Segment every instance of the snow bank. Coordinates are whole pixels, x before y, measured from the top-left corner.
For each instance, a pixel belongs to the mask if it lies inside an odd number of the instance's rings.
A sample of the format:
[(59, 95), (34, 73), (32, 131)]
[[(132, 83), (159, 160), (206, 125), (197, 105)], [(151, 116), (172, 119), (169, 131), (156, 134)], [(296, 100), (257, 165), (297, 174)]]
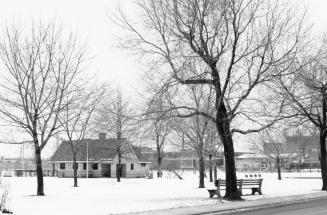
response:
[[(184, 179), (179, 181), (173, 174), (165, 172), (163, 178), (159, 179), (122, 179), (122, 183), (117, 183), (115, 179), (104, 178), (96, 179), (79, 179), (79, 188), (72, 187), (73, 182), (73, 178), (59, 178), (45, 177), (45, 192), (46, 196), (42, 197), (35, 196), (36, 190), (36, 177), (12, 177), (4, 178), (7, 182), (11, 184), (10, 209), (17, 215), (25, 215), (29, 214), (36, 215), (67, 215), (99, 215), (134, 212), (170, 208), (211, 204), (220, 204), (216, 199), (209, 199), (207, 189), (198, 189), (198, 175), (191, 172), (178, 172)], [(320, 179), (311, 177), (320, 177), (319, 173), (285, 173), (281, 176), (286, 177), (281, 181), (277, 181), (277, 173), (260, 173), (263, 180), (263, 195), (250, 196), (250, 190), (244, 191), (244, 198), (250, 200), (280, 196), (318, 192), (321, 188), (322, 183)], [(206, 177), (205, 183), (207, 188), (213, 186)], [(237, 178), (244, 178), (245, 173), (239, 173)], [(224, 173), (220, 172), (218, 174), (219, 178), (224, 178)], [(305, 176), (305, 179), (297, 178)]]

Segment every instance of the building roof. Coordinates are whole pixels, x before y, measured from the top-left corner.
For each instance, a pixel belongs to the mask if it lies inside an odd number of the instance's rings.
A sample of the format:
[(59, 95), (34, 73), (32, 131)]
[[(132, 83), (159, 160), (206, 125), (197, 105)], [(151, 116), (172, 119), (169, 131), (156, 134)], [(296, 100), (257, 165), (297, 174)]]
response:
[(238, 159), (257, 159), (268, 158), (268, 156), (261, 154), (243, 154), (236, 157)]
[(147, 153), (149, 148), (147, 147), (142, 147), (132, 146), (133, 150), (139, 161), (140, 162), (151, 162), (151, 160), (149, 154)]
[[(120, 139), (112, 138), (107, 139), (102, 139), (104, 140), (96, 139), (86, 139), (82, 141), (79, 145), (76, 157), (77, 161), (86, 161), (87, 147), (88, 143), (88, 147), (89, 161), (113, 161), (117, 154), (117, 150), (125, 144), (126, 140), (125, 138)], [(54, 154), (50, 159), (50, 161), (73, 161), (71, 146), (68, 141), (63, 141), (58, 148)], [(72, 141), (75, 142), (77, 141)]]

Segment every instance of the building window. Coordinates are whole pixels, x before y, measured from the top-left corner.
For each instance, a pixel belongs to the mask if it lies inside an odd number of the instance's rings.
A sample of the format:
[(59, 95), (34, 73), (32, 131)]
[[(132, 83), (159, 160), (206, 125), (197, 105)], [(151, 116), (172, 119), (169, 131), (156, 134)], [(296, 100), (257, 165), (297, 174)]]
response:
[(134, 170), (134, 165), (135, 164), (131, 163), (131, 170)]
[(60, 163), (60, 169), (63, 169), (61, 170), (65, 169), (65, 163)]
[(93, 171), (94, 170), (98, 170), (98, 163), (93, 163), (92, 166)]
[(83, 170), (86, 170), (87, 165), (85, 164), (87, 163), (83, 163)]
[(141, 167), (146, 167), (146, 163), (141, 163)]

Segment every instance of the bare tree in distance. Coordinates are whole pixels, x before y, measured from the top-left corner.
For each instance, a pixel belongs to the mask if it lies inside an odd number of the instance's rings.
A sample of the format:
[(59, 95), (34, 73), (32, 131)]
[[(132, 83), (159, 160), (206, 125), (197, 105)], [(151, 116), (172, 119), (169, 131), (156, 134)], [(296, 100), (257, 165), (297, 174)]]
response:
[[(210, 182), (214, 182), (212, 181), (217, 180), (217, 168), (218, 168), (216, 163), (217, 161), (216, 159), (222, 151), (222, 147), (223, 147), (216, 129), (216, 126), (210, 120), (209, 123), (207, 127), (207, 130), (205, 138), (204, 149), (209, 158), (209, 176)], [(214, 176), (212, 176), (212, 175), (212, 170), (214, 174)], [(214, 158), (214, 160), (211, 159)]]
[(145, 110), (141, 111), (144, 113), (138, 118), (143, 119), (144, 127), (144, 135), (143, 139), (151, 139), (151, 146), (154, 142), (157, 159), (157, 178), (162, 177), (163, 173), (162, 170), (162, 162), (164, 158), (165, 154), (164, 150), (165, 146), (169, 143), (171, 139), (169, 136), (172, 134), (175, 122), (175, 120), (171, 117), (169, 112), (164, 112), (167, 108), (165, 102), (159, 99), (155, 101), (152, 100), (152, 95), (160, 89), (160, 85), (158, 85), (156, 78), (154, 78), (152, 73), (150, 70), (145, 72), (143, 79), (142, 79), (144, 83), (146, 95), (143, 93), (139, 95), (143, 97)]
[(0, 112), (3, 119), (9, 124), (16, 127), (18, 130), (29, 134), (34, 144), (37, 179), (37, 196), (44, 196), (44, 190), (43, 175), (41, 153), (51, 137), (57, 133), (59, 126), (58, 121), (59, 113), (68, 105), (63, 98), (71, 93), (71, 88), (74, 84), (83, 68), (83, 64), (85, 60), (85, 50), (78, 44), (76, 35), (72, 34), (65, 34), (61, 26), (54, 23), (44, 24), (40, 23), (39, 25), (33, 25), (31, 29), (24, 30), (18, 26), (7, 27), (3, 33), (3, 39), (0, 45), (0, 56), (5, 69), (1, 74), (1, 84), (2, 92), (0, 96), (1, 107)]
[[(166, 116), (164, 112), (163, 113), (159, 110), (155, 111), (151, 111), (152, 113), (148, 115), (147, 116), (146, 120), (149, 124), (149, 128), (147, 128), (145, 132), (145, 136), (150, 137), (155, 143), (155, 148), (157, 156), (157, 176), (158, 178), (162, 177), (163, 173), (162, 172), (162, 162), (164, 158), (164, 148), (168, 141), (167, 139), (169, 135), (172, 131), (173, 124), (173, 120), (168, 116)], [(155, 106), (160, 108), (161, 104), (159, 104)], [(153, 105), (152, 108), (154, 107)]]
[(250, 150), (267, 156), (268, 157), (273, 159), (277, 162), (275, 166), (277, 169), (278, 176), (278, 180), (282, 180), (281, 171), (282, 164), (293, 155), (289, 151), (289, 146), (286, 139), (287, 135), (287, 134), (286, 130), (280, 131), (270, 128), (260, 133), (259, 137), (256, 141), (252, 141), (250, 146)]
[(92, 89), (90, 88), (82, 88), (81, 86), (76, 88), (74, 93), (73, 93), (68, 97), (65, 98), (67, 104), (59, 116), (59, 122), (62, 128), (63, 132), (62, 139), (66, 141), (71, 147), (73, 163), (74, 178), (74, 187), (78, 187), (77, 174), (77, 154), (79, 150), (81, 144), (86, 136), (91, 133), (94, 129), (94, 120), (92, 120), (92, 116), (103, 97), (105, 91), (104, 86), (97, 88)]
[[(224, 147), (226, 179), (227, 181), (225, 199), (236, 200), (240, 199), (240, 194), (237, 189), (237, 181), (234, 154), (234, 146), (232, 137), (234, 133), (247, 134), (262, 131), (283, 117), (283, 102), (266, 102), (266, 89), (264, 83), (284, 74), (292, 63), (300, 50), (305, 40), (304, 15), (298, 13), (297, 8), (280, 1), (248, 0), (250, 1), (232, 0), (217, 1), (213, 0), (192, 0), (188, 1), (166, 0), (140, 0), (135, 3), (140, 11), (139, 21), (134, 16), (132, 22), (120, 7), (118, 14), (114, 14), (112, 19), (127, 31), (128, 36), (121, 39), (123, 47), (130, 49), (141, 55), (146, 62), (153, 62), (157, 67), (154, 73), (161, 73), (163, 78), (161, 91), (155, 97), (160, 97), (167, 93), (174, 94), (183, 92), (183, 85), (192, 85), (196, 86), (211, 85), (215, 90), (215, 112), (210, 115), (203, 111), (197, 110), (177, 100), (170, 101), (173, 111), (178, 111), (177, 116), (190, 117), (201, 115), (214, 122)], [(250, 128), (238, 127), (239, 121), (247, 121), (253, 124)]]
[[(180, 121), (179, 126), (175, 126), (175, 130), (182, 135), (186, 137), (185, 146), (193, 150), (195, 150), (199, 159), (199, 188), (204, 188), (205, 186), (204, 182), (205, 172), (205, 163), (206, 149), (205, 147), (208, 140), (209, 130), (210, 123), (212, 123), (209, 118), (199, 115), (195, 115), (192, 117), (188, 117)], [(213, 107), (214, 99), (213, 88), (206, 89), (206, 86), (195, 87), (194, 85), (190, 85), (188, 91), (190, 95), (184, 94), (185, 99), (189, 101), (189, 106), (199, 111), (203, 111), (209, 115), (213, 112), (214, 108)]]
[(299, 120), (298, 124), (308, 124), (315, 128), (312, 130), (318, 130), (320, 138), (320, 161), (323, 186), (322, 184), (322, 190), (327, 190), (327, 178), (326, 143), (327, 131), (326, 133), (327, 125), (327, 77), (326, 73), (327, 63), (327, 40), (325, 36), (318, 48), (314, 51), (308, 51), (302, 56), (298, 58), (297, 63), (293, 65), (290, 69), (289, 75), (279, 78), (272, 87), (274, 88), (276, 93), (285, 100), (289, 106), (289, 112), (293, 112), (299, 115), (298, 120)]
[(106, 96), (101, 103), (100, 107), (97, 111), (96, 119), (97, 123), (96, 129), (107, 132), (113, 137), (115, 137), (118, 141), (115, 149), (117, 154), (118, 162), (117, 168), (116, 172), (117, 182), (120, 182), (121, 178), (121, 162), (124, 155), (129, 153), (130, 149), (124, 146), (130, 141), (137, 139), (139, 126), (140, 126), (136, 118), (136, 110), (132, 107), (130, 102), (124, 99), (120, 90), (118, 89), (113, 94), (113, 96)]

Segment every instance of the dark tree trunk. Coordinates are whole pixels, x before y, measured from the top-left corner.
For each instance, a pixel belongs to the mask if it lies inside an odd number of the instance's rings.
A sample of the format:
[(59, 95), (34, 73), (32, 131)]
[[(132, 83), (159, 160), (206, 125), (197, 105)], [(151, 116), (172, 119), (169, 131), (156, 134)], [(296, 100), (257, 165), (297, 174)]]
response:
[(325, 130), (321, 130), (320, 133), (320, 159), (321, 171), (323, 186), (322, 185), (322, 190), (327, 190), (327, 171), (326, 154), (326, 132)]
[(42, 163), (41, 154), (41, 150), (37, 142), (35, 145), (35, 159), (36, 165), (37, 183), (37, 196), (44, 196), (44, 189), (43, 174)]
[(226, 190), (225, 194), (224, 199), (231, 200), (241, 200), (241, 196), (239, 191), (238, 190), (237, 186), (237, 182), (235, 162), (234, 149), (229, 119), (225, 105), (222, 103), (218, 109), (216, 119), (216, 126), (222, 142), (224, 147), (225, 164), (226, 184)]
[(73, 164), (74, 178), (74, 187), (78, 187), (77, 174), (77, 170), (78, 166), (76, 165), (78, 165), (76, 161), (76, 153), (73, 153)]
[(117, 182), (120, 182), (121, 180), (121, 154), (119, 151), (118, 156), (118, 167), (116, 172)]
[(202, 152), (200, 152), (198, 153), (199, 159), (199, 188), (205, 188), (204, 182), (205, 172), (205, 165), (203, 156)]
[(213, 182), (212, 171), (212, 154), (209, 154), (209, 172), (210, 182)]
[(161, 153), (158, 153), (158, 157), (157, 160), (158, 164), (157, 175), (158, 178), (161, 178), (163, 174), (162, 171), (162, 158)]
[(326, 153), (326, 139), (327, 133), (326, 129), (327, 127), (326, 123), (327, 119), (326, 118), (327, 106), (326, 101), (327, 103), (327, 96), (325, 92), (323, 92), (322, 105), (322, 107), (323, 123), (320, 129), (320, 156), (321, 160), (320, 160), (322, 179), (323, 183), (322, 190), (327, 190), (327, 172)]
[(76, 154), (77, 154), (73, 144), (71, 140), (70, 143), (73, 159), (73, 177), (74, 185), (72, 186), (77, 187), (78, 187), (77, 176), (77, 170), (78, 166), (76, 165), (78, 165), (76, 159)]
[(277, 158), (276, 162), (278, 175), (278, 180), (279, 180), (283, 179), (281, 177), (281, 172), (280, 159), (278, 155)]

